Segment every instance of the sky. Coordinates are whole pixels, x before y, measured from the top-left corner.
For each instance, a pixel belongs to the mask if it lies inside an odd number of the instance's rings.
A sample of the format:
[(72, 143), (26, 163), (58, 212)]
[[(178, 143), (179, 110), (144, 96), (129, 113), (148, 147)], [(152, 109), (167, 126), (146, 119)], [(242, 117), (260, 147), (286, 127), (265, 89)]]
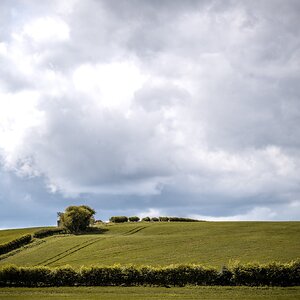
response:
[(256, 0), (250, 1), (220, 0), (67, 0), (1, 0), (0, 5), (0, 228), (52, 225), (56, 224), (56, 212), (64, 210), (67, 206), (85, 204), (97, 210), (96, 219), (107, 220), (113, 215), (164, 216), (180, 216), (214, 221), (247, 220), (300, 220), (300, 0)]

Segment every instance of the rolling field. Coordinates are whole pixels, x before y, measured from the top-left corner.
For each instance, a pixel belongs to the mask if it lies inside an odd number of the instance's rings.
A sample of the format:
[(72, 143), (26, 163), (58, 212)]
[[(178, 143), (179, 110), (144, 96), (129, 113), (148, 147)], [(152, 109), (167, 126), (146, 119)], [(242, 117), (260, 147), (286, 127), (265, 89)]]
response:
[[(238, 260), (242, 262), (257, 262), (264, 263), (272, 261), (288, 262), (299, 257), (300, 241), (300, 222), (210, 222), (188, 223), (142, 223), (110, 224), (100, 227), (105, 231), (101, 234), (89, 234), (76, 236), (72, 235), (59, 235), (45, 238), (39, 243), (5, 258), (0, 260), (0, 265), (13, 264), (24, 266), (44, 265), (54, 267), (68, 264), (76, 268), (85, 265), (111, 265), (116, 263), (125, 264), (147, 265), (151, 266), (190, 263), (194, 263), (219, 267), (227, 263), (231, 260)], [(12, 236), (13, 230), (0, 231), (0, 241)], [(37, 230), (27, 229), (25, 233)], [(16, 233), (20, 233), (19, 228)]]
[(59, 288), (0, 288), (0, 299), (17, 299), (22, 300), (53, 299), (85, 299), (90, 300), (94, 299), (111, 300), (115, 300), (119, 299), (126, 300), (136, 299), (141, 300), (152, 299), (150, 300), (173, 299), (207, 299), (242, 300), (250, 299), (279, 300), (289, 299), (290, 300), (295, 300), (300, 298), (300, 287), (286, 288), (261, 288), (239, 287), (181, 287), (166, 289), (168, 288), (148, 287), (80, 287), (73, 288), (67, 287)]

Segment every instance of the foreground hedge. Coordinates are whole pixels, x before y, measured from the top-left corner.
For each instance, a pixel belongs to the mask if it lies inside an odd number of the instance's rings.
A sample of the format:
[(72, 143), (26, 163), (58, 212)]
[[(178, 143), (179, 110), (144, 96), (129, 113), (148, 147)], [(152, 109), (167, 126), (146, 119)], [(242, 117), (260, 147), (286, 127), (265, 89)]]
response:
[(0, 255), (3, 254), (7, 253), (11, 251), (21, 247), (31, 242), (32, 238), (32, 237), (29, 233), (18, 238), (6, 243), (2, 244), (0, 244)]
[(273, 263), (266, 265), (251, 264), (243, 265), (239, 264), (231, 267), (224, 268), (220, 271), (214, 268), (197, 265), (183, 265), (163, 267), (162, 268), (145, 266), (144, 267), (126, 266), (96, 267), (83, 267), (78, 271), (68, 266), (59, 268), (37, 267), (25, 267), (7, 266), (0, 269), (0, 286), (24, 286), (28, 287), (41, 286), (109, 286), (132, 285), (180, 286), (189, 285), (235, 285), (258, 286), (296, 286), (300, 285), (300, 260), (286, 264)]

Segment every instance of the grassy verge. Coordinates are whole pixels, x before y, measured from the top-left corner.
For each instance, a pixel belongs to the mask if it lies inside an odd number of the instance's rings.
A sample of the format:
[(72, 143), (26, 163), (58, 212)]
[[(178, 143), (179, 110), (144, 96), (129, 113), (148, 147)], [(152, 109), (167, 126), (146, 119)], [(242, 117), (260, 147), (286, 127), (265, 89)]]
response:
[(284, 299), (295, 300), (300, 298), (300, 287), (288, 288), (260, 288), (238, 287), (195, 287), (173, 288), (138, 287), (79, 287), (75, 288), (65, 287), (63, 288), (0, 288), (0, 299), (20, 299), (24, 300), (51, 299), (85, 299), (90, 300), (94, 299), (109, 300), (120, 299), (125, 300), (137, 299), (141, 300), (148, 299), (162, 299), (166, 300), (171, 299), (224, 299), (228, 300), (259, 299), (279, 300)]

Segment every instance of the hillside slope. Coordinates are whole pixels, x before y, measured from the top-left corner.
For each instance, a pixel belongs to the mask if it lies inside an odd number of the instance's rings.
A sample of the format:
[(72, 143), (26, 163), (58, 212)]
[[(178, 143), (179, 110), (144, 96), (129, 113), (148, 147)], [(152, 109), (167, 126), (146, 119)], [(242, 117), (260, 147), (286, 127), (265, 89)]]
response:
[(165, 265), (184, 263), (198, 263), (206, 265), (221, 266), (233, 259), (243, 262), (267, 262), (274, 261), (287, 262), (299, 257), (300, 241), (300, 222), (210, 222), (188, 223), (142, 223), (112, 224), (102, 226), (106, 231), (102, 234), (90, 234), (77, 236), (71, 235), (54, 236), (43, 239), (42, 243), (19, 252), (0, 261), (0, 265), (12, 263), (19, 265), (39, 265), (58, 266), (69, 264), (75, 267), (94, 264), (111, 265), (116, 263), (125, 264), (134, 263), (132, 264)]

